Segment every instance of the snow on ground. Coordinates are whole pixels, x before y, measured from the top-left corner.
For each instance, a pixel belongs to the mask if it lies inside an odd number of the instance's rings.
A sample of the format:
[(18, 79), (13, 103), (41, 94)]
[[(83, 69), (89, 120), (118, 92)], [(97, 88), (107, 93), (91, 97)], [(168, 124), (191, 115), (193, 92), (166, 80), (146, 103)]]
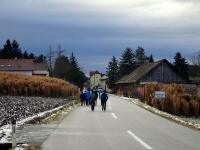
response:
[(166, 112), (161, 111), (144, 103), (142, 103), (139, 99), (133, 98), (124, 97), (120, 97), (120, 98), (131, 101), (133, 103), (143, 108), (152, 112), (168, 119), (170, 119), (186, 126), (189, 126), (194, 128), (200, 130), (200, 116), (199, 118), (189, 117), (178, 116), (170, 114)]
[(10, 141), (11, 141), (11, 131), (12, 127), (10, 123), (12, 120), (11, 116), (14, 116), (17, 121), (16, 124), (17, 128), (18, 127), (29, 121), (39, 117), (43, 117), (62, 108), (67, 104), (72, 103), (69, 100), (60, 98), (51, 98), (31, 97), (0, 97), (0, 113), (2, 118), (0, 121), (0, 143), (6, 143)]

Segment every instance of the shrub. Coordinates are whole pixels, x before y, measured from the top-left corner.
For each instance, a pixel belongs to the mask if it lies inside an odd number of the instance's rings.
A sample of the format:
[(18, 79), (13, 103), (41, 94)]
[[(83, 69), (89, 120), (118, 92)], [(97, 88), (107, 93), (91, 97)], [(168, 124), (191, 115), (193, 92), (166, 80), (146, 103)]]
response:
[[(200, 114), (200, 95), (197, 91), (197, 89), (195, 85), (175, 84), (146, 84), (144, 88), (145, 88), (145, 95), (147, 104), (148, 104), (161, 110), (163, 110), (173, 114), (180, 115), (189, 116), (193, 116), (198, 117)], [(165, 100), (159, 100), (159, 101), (154, 98), (154, 92), (158, 90), (164, 90), (166, 94), (166, 96)]]
[(60, 79), (48, 77), (38, 76), (31, 76), (15, 74), (10, 73), (6, 72), (0, 72), (0, 94), (3, 95), (9, 95), (28, 96), (36, 96), (55, 97), (64, 97), (73, 96), (77, 94), (78, 92), (78, 87), (75, 86), (66, 81)]

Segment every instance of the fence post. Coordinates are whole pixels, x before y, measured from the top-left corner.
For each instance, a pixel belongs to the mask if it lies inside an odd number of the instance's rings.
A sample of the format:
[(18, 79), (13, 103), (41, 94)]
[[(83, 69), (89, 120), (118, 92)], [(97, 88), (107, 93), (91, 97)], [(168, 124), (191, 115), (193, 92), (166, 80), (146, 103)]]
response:
[(12, 120), (12, 149), (14, 150), (16, 146), (16, 120)]

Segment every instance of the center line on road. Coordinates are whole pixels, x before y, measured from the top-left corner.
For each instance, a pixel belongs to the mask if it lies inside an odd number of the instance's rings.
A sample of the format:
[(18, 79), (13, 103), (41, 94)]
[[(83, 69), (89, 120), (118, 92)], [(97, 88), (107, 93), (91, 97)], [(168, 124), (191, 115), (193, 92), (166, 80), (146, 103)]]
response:
[(151, 147), (143, 141), (132, 132), (129, 130), (127, 131), (128, 133), (129, 134), (142, 145), (146, 148), (148, 149), (152, 149), (152, 147)]
[(108, 102), (108, 109), (111, 109), (111, 105), (109, 99)]
[(118, 117), (113, 113), (110, 114), (112, 115), (114, 119), (118, 119)]

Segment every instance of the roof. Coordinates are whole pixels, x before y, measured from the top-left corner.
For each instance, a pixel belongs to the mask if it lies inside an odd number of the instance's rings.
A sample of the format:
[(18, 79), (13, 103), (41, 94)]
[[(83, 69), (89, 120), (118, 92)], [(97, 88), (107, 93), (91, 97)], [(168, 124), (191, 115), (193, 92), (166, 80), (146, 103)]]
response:
[(123, 77), (118, 81), (117, 80), (116, 84), (127, 83), (135, 83), (137, 82), (143, 77), (154, 69), (158, 66), (164, 62), (168, 64), (168, 66), (169, 64), (171, 68), (175, 69), (171, 63), (170, 63), (165, 59), (155, 62), (151, 63), (147, 63), (139, 67), (131, 73)]
[(101, 78), (101, 80), (107, 80), (109, 78), (105, 75), (104, 74)]
[(95, 74), (100, 74), (101, 76), (101, 73), (97, 70), (95, 71), (90, 71), (90, 76), (94, 75)]
[(46, 63), (34, 63), (34, 60), (32, 59), (0, 59), (0, 71), (35, 71), (48, 70), (48, 67)]

